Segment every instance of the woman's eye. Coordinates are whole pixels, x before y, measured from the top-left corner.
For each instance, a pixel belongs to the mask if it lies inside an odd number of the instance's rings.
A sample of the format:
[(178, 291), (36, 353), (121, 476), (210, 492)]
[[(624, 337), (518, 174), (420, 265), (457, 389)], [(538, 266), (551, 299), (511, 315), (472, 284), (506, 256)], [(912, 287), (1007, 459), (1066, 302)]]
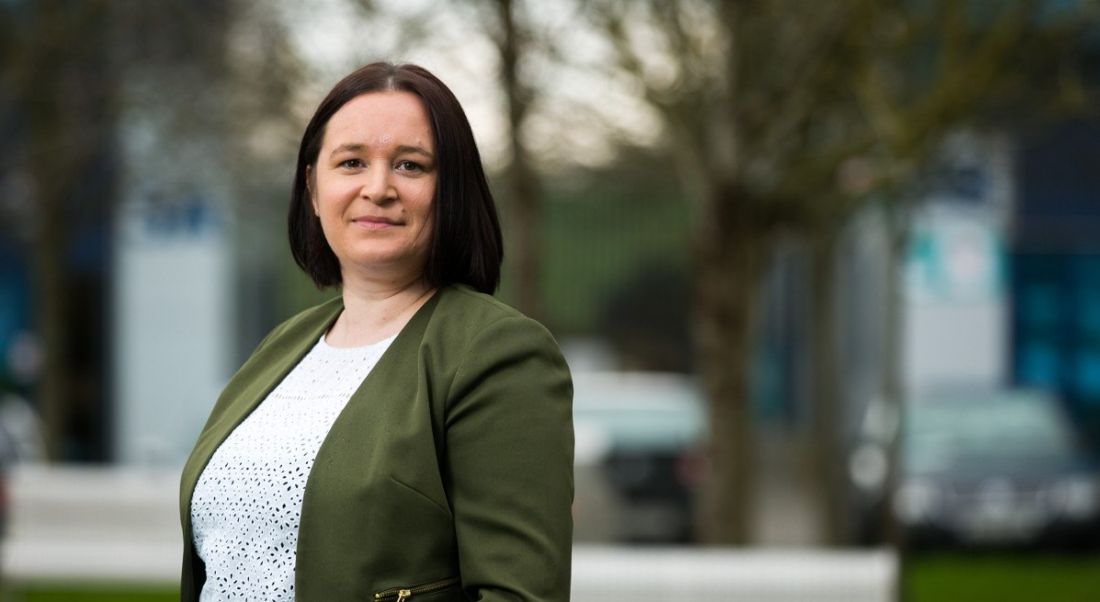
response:
[(403, 171), (422, 171), (422, 166), (412, 161), (408, 160), (401, 160), (396, 165), (396, 169)]
[(363, 167), (362, 161), (358, 159), (353, 158), (351, 159), (347, 159), (339, 163), (340, 167), (348, 168), (352, 168), (354, 169)]

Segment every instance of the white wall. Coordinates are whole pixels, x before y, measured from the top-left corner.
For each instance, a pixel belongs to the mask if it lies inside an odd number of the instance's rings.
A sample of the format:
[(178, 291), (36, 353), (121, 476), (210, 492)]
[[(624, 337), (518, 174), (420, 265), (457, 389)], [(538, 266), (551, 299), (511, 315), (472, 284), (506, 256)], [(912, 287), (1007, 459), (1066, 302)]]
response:
[(160, 203), (132, 203), (119, 210), (113, 289), (113, 392), (116, 460), (123, 464), (182, 464), (217, 395), (227, 380), (234, 347), (230, 280), (232, 252), (224, 222), (211, 205), (198, 198)]
[(937, 188), (915, 217), (905, 269), (906, 308), (904, 328), (907, 389), (915, 393), (935, 387), (957, 385), (998, 387), (1005, 382), (1008, 327), (1005, 273), (1006, 224), (1013, 199), (1012, 157), (1010, 144), (1003, 137), (960, 135), (946, 146), (945, 160), (952, 166), (945, 171), (961, 181)]

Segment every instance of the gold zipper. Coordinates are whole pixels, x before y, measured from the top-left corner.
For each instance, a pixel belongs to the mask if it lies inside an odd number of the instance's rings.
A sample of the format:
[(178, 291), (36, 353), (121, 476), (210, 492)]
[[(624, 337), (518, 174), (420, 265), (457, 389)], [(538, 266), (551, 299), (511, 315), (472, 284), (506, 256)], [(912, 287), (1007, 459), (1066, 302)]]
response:
[(414, 595), (429, 593), (445, 589), (459, 583), (460, 579), (455, 577), (409, 588), (393, 588), (374, 594), (374, 600), (377, 602), (406, 602), (411, 599)]

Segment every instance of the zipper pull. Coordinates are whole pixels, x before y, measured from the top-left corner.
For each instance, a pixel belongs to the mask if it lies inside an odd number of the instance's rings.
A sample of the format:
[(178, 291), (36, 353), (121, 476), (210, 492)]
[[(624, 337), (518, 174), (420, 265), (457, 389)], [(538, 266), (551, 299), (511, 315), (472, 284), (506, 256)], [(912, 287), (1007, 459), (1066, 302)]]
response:
[(410, 589), (402, 589), (398, 591), (398, 596), (395, 602), (404, 602), (410, 598), (411, 598), (412, 593)]

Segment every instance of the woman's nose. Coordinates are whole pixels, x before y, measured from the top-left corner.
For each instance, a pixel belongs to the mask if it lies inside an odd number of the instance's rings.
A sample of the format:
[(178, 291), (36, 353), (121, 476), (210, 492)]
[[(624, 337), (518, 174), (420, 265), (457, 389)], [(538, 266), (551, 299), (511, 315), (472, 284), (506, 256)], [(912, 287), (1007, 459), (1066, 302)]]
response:
[(372, 165), (366, 171), (360, 192), (360, 196), (369, 201), (375, 203), (383, 203), (387, 202), (395, 197), (395, 193), (391, 179), (392, 174), (388, 168), (384, 165), (376, 166)]

